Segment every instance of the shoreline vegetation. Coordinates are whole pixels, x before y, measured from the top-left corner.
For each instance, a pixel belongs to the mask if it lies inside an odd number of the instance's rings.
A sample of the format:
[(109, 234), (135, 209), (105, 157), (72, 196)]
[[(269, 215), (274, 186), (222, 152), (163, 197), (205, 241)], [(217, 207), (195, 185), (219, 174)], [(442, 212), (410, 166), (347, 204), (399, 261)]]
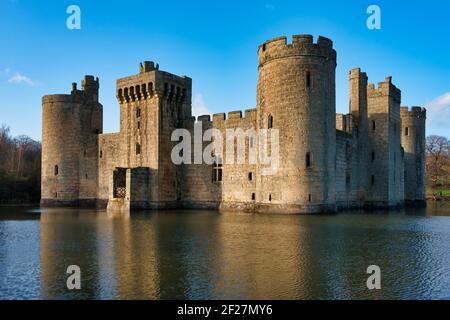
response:
[(41, 154), (41, 143), (30, 138), (24, 135), (13, 137), (10, 134), (9, 126), (3, 125), (0, 128), (0, 204), (12, 204), (39, 203), (40, 199)]

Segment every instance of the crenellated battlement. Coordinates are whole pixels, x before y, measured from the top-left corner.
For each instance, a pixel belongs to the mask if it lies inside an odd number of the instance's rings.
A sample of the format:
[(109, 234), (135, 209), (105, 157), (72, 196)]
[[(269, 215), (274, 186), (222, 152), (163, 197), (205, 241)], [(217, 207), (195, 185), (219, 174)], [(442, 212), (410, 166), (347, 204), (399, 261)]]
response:
[(368, 97), (383, 96), (392, 96), (396, 101), (400, 102), (401, 100), (401, 90), (396, 87), (392, 82), (392, 77), (388, 75), (383, 82), (379, 82), (377, 87), (376, 88), (374, 84), (368, 84), (367, 91)]
[(217, 113), (212, 115), (212, 120), (210, 115), (201, 115), (196, 118), (191, 116), (191, 124), (201, 122), (207, 125), (214, 125), (220, 127), (227, 126), (228, 123), (230, 126), (230, 128), (233, 127), (239, 128), (242, 124), (244, 128), (245, 127), (244, 123), (249, 124), (256, 120), (256, 109), (245, 109), (243, 117), (243, 113), (241, 110), (231, 111), (226, 114), (224, 113)]
[(151, 61), (145, 61), (140, 64), (140, 73), (138, 74), (118, 79), (117, 82), (116, 96), (119, 103), (132, 102), (142, 100), (150, 99), (156, 96), (165, 98), (174, 101), (190, 101), (191, 95), (192, 79), (186, 76), (179, 76), (163, 71), (159, 70), (159, 65)]
[(400, 109), (400, 116), (403, 118), (408, 118), (406, 117), (421, 119), (426, 119), (426, 109), (422, 107), (416, 106), (411, 107), (411, 110), (410, 108), (406, 106), (402, 106)]
[(272, 39), (265, 42), (258, 47), (258, 62), (260, 66), (265, 63), (272, 60), (286, 57), (305, 56), (309, 56), (323, 58), (336, 62), (336, 52), (333, 48), (333, 42), (329, 39), (325, 37), (319, 36), (316, 43), (314, 43), (312, 35), (293, 35), (291, 44), (287, 42), (287, 37), (283, 36)]
[(82, 81), (82, 90), (78, 90), (76, 81), (72, 83), (71, 92), (70, 94), (56, 94), (46, 95), (42, 97), (42, 104), (55, 103), (82, 103), (90, 101), (98, 102), (99, 78), (91, 75), (86, 75)]

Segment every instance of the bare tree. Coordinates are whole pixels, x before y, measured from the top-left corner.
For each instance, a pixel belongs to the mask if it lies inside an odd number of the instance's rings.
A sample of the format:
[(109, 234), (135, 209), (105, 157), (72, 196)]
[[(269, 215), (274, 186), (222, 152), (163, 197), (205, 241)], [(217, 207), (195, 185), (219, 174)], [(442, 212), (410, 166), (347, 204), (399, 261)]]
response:
[(435, 135), (427, 136), (426, 143), (427, 160), (426, 165), (427, 175), (432, 183), (433, 187), (435, 187), (441, 184), (445, 183), (448, 178), (448, 170), (450, 151), (450, 145), (449, 140), (445, 137)]

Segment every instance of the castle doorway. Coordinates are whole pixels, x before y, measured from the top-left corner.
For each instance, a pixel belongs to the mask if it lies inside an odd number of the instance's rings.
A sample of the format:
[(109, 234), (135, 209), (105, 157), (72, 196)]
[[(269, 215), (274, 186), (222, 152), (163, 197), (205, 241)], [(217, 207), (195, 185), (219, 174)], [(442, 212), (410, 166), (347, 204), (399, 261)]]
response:
[(126, 196), (126, 168), (116, 168), (113, 173), (113, 197), (116, 198), (125, 198)]

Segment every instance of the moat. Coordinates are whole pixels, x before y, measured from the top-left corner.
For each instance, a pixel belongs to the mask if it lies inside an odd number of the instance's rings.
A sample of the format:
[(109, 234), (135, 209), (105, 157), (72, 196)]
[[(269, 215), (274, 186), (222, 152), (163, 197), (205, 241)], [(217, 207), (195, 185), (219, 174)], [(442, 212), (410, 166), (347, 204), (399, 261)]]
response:
[[(210, 211), (170, 211), (133, 213), (129, 216), (110, 215), (103, 211), (68, 209), (44, 209), (29, 207), (0, 207), (0, 299), (332, 299), (450, 299), (450, 203), (430, 203), (427, 209), (409, 209), (400, 211), (360, 213), (354, 211), (322, 216), (296, 216), (288, 215), (222, 214)], [(66, 267), (77, 264), (81, 268), (82, 290), (69, 291), (66, 287)], [(382, 273), (381, 290), (368, 290), (366, 286), (368, 265), (379, 265)]]

